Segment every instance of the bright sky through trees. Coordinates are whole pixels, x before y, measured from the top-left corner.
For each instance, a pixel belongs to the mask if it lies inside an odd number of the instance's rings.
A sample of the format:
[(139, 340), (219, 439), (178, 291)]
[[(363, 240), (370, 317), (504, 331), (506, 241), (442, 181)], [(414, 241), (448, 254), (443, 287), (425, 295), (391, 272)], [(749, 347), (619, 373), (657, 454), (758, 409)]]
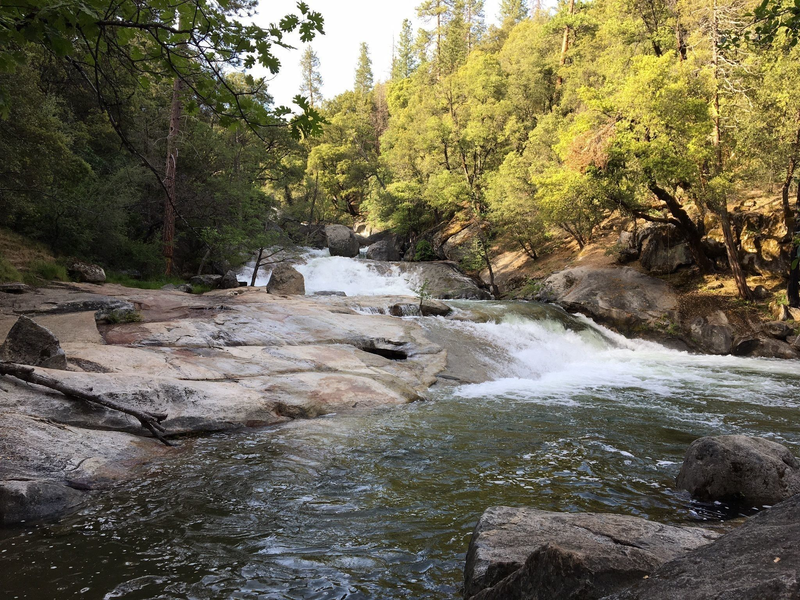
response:
[[(325, 35), (317, 38), (313, 45), (321, 63), (321, 73), (324, 84), (322, 90), (324, 98), (329, 99), (352, 87), (359, 51), (360, 44), (365, 41), (368, 45), (376, 81), (388, 80), (391, 67), (392, 40), (399, 37), (403, 19), (411, 19), (416, 30), (420, 23), (416, 16), (416, 7), (422, 0), (306, 0), (311, 8), (322, 13), (325, 20)], [(300, 53), (275, 49), (283, 64), (280, 73), (271, 83), (269, 90), (278, 104), (291, 105), (291, 98), (299, 92), (301, 79), (299, 65)], [(285, 14), (296, 11), (296, 0), (260, 0), (260, 15), (255, 21), (263, 26)], [(496, 23), (501, 0), (486, 0), (485, 9), (487, 23)], [(549, 6), (555, 2), (543, 2)]]

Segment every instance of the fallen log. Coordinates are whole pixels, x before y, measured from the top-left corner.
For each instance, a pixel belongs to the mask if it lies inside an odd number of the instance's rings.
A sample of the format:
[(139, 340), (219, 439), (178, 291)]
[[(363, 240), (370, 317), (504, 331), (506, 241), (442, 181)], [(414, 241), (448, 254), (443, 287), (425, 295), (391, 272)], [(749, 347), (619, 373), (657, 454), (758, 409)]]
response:
[(71, 386), (62, 382), (55, 378), (45, 375), (36, 373), (34, 368), (13, 363), (0, 362), (0, 375), (13, 377), (20, 380), (55, 390), (69, 398), (97, 405), (133, 416), (160, 441), (167, 446), (174, 446), (161, 435), (167, 431), (160, 423), (167, 418), (166, 414), (146, 412), (127, 407), (111, 400), (106, 399), (98, 395)]

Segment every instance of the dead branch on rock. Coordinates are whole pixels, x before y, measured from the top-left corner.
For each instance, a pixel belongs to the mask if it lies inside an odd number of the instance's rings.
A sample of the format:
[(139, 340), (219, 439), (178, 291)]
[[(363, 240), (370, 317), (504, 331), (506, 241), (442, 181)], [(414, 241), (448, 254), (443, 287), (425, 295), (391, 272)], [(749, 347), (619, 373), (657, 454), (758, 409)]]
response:
[(160, 441), (168, 446), (174, 446), (162, 436), (167, 431), (160, 423), (166, 419), (168, 415), (141, 411), (127, 407), (102, 397), (70, 386), (50, 376), (39, 374), (31, 367), (0, 361), (0, 375), (9, 376), (34, 384), (49, 388), (60, 392), (69, 398), (78, 400), (101, 406), (133, 416)]

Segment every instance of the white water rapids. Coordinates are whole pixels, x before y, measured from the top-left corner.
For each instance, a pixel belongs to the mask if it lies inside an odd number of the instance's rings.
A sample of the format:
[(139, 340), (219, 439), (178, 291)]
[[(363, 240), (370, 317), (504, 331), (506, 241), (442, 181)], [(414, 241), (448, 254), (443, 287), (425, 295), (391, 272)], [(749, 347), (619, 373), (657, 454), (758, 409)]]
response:
[[(380, 296), (415, 295), (414, 289), (418, 283), (402, 277), (398, 268), (393, 267), (388, 274), (379, 273), (374, 267), (374, 261), (341, 257), (332, 257), (327, 249), (322, 250), (306, 249), (300, 255), (297, 263), (292, 265), (304, 276), (307, 296), (318, 292), (333, 291), (343, 292), (348, 296)], [(268, 267), (261, 269), (256, 280), (256, 286), (266, 286), (271, 276), (271, 271)], [(250, 282), (255, 262), (251, 261), (238, 274), (239, 279)]]

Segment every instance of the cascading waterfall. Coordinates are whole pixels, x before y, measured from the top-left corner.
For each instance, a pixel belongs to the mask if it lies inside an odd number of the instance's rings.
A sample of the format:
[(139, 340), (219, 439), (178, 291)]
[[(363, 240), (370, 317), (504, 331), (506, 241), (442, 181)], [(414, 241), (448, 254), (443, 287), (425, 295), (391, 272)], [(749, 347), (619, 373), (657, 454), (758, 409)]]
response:
[[(332, 257), (328, 250), (304, 249), (293, 266), (304, 276), (307, 296), (317, 292), (332, 291), (344, 292), (348, 296), (381, 296), (414, 295), (415, 282), (401, 275), (400, 270), (396, 267), (390, 267), (384, 272), (378, 270), (374, 262), (361, 257), (354, 259), (343, 257)], [(255, 262), (251, 261), (237, 274), (240, 280), (251, 281)], [(256, 286), (266, 286), (271, 276), (271, 269), (261, 268), (256, 281)]]

